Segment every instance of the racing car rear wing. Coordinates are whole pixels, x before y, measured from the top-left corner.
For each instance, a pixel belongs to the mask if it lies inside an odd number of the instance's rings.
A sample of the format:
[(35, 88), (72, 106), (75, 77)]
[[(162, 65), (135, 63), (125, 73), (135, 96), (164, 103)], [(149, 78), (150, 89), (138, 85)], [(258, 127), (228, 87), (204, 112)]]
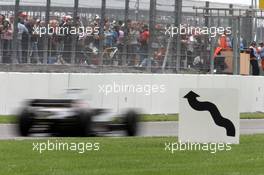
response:
[(30, 101), (29, 102), (29, 106), (36, 107), (72, 107), (72, 105), (74, 102), (74, 100), (70, 99), (34, 99)]

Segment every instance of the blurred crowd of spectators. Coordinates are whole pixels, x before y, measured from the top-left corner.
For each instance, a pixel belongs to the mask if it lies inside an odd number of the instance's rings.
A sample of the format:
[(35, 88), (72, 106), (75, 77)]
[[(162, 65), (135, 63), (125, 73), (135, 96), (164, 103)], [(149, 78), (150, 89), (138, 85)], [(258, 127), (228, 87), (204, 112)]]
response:
[[(50, 35), (41, 35), (36, 32), (36, 28), (46, 27), (45, 21), (43, 21), (30, 17), (25, 13), (21, 12), (19, 16), (17, 40), (17, 59), (19, 63), (27, 63), (29, 57), (31, 63), (43, 63), (45, 48), (47, 48), (48, 56), (48, 63), (52, 64), (55, 63), (70, 63), (72, 44), (74, 38), (70, 32), (62, 33), (54, 33)], [(105, 18), (104, 34), (102, 39), (97, 31), (89, 34), (77, 34), (76, 39), (76, 56), (75, 61), (76, 63), (97, 64), (97, 58), (103, 54), (99, 52), (99, 42), (103, 40), (104, 53), (105, 59), (111, 59), (111, 64), (115, 58), (115, 64), (120, 64), (121, 57), (124, 49), (125, 35), (124, 23), (121, 21), (111, 21)], [(127, 40), (127, 54), (129, 60), (126, 64), (133, 65), (142, 63), (147, 54), (149, 34), (147, 25), (143, 23), (130, 21), (129, 20), (128, 25), (129, 30)], [(14, 16), (7, 17), (3, 15), (0, 15), (0, 32), (1, 46), (0, 50), (3, 63), (10, 63), (11, 61), (14, 24)], [(75, 25), (76, 28), (85, 26), (84, 25), (79, 17), (75, 22), (71, 16), (63, 16), (60, 20), (53, 19), (49, 21), (49, 26), (54, 28), (61, 27), (70, 29)], [(100, 17), (95, 15), (95, 18), (88, 24), (90, 28), (94, 29), (100, 25)], [(44, 47), (45, 41), (44, 43), (45, 37), (48, 37), (48, 47)]]
[[(99, 57), (103, 57), (103, 64), (108, 64), (121, 65), (121, 61), (123, 56), (127, 57), (126, 66), (146, 66), (150, 60), (157, 66), (161, 66), (165, 57), (168, 45), (170, 41), (169, 36), (164, 35), (165, 31), (165, 26), (160, 24), (155, 25), (155, 29), (154, 38), (151, 47), (153, 51), (151, 55), (148, 55), (149, 41), (149, 28), (146, 22), (132, 21), (128, 20), (128, 32), (126, 36), (125, 26), (123, 21), (118, 21), (106, 19), (105, 18), (104, 33), (103, 37), (100, 37), (99, 33), (94, 31), (89, 34), (79, 34), (74, 38), (70, 32), (62, 34), (54, 33), (50, 35), (46, 35), (42, 36), (36, 32), (36, 28), (42, 27), (46, 26), (45, 21), (40, 20), (29, 16), (22, 11), (19, 15), (17, 42), (17, 59), (18, 63), (43, 63), (44, 52), (47, 52), (47, 64), (62, 64), (71, 62), (72, 44), (73, 40), (76, 39), (76, 43), (75, 58), (74, 62), (78, 64), (83, 64), (94, 65), (98, 64)], [(12, 16), (7, 17), (3, 15), (0, 15), (0, 49), (1, 59), (3, 63), (11, 63), (14, 22), (14, 17)], [(194, 64), (194, 58), (198, 56), (204, 57), (201, 52), (201, 50), (205, 50), (203, 42), (205, 42), (203, 37), (198, 35), (182, 36), (182, 54), (183, 60), (187, 58), (185, 64), (189, 65), (189, 66)], [(88, 26), (93, 29), (100, 26), (100, 18), (97, 14), (88, 24), (84, 24), (79, 16), (75, 22), (71, 16), (62, 16), (61, 19), (54, 19), (52, 17), (48, 25), (54, 28), (62, 27), (71, 29), (72, 26), (81, 27)], [(99, 45), (100, 41), (103, 41), (103, 52), (99, 52)], [(48, 37), (48, 46), (45, 46), (45, 37)], [(125, 41), (128, 47), (124, 50)], [(173, 49), (174, 43), (171, 43)], [(170, 53), (175, 53), (174, 51)]]

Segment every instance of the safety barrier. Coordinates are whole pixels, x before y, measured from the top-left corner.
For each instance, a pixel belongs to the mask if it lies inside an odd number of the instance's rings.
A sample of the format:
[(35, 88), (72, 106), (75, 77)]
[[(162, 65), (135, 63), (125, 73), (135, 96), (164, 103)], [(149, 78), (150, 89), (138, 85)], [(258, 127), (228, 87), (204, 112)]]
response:
[(70, 73), (10, 73), (2, 72), (0, 75), (0, 115), (11, 114), (15, 114), (25, 99), (40, 98), (62, 98), (66, 89), (84, 89), (82, 97), (88, 101), (92, 107), (97, 107), (110, 108), (116, 111), (130, 107), (141, 108), (143, 113), (154, 114), (163, 114), (178, 113), (179, 91), (180, 88), (233, 88), (239, 90), (239, 94), (240, 112), (249, 112), (264, 111), (264, 77), (241, 76), (225, 75), (193, 75), (171, 74), (92, 74)]

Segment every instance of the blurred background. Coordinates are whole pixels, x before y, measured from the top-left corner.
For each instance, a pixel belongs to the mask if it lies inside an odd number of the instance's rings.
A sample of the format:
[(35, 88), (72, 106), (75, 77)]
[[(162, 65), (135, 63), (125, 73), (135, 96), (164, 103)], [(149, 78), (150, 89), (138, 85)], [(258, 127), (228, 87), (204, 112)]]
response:
[[(1, 35), (0, 50), (0, 68), (4, 71), (37, 72), (93, 72), (172, 73), (207, 73), (250, 74), (249, 62), (241, 63), (242, 53), (246, 52), (252, 41), (262, 42), (263, 34), (263, 22), (262, 10), (257, 7), (258, 3), (254, 1), (249, 5), (243, 5), (204, 1), (170, 0), (102, 0), (97, 1), (87, 0), (58, 1), (48, 0), (44, 1), (38, 0), (0, 0), (0, 31)], [(221, 67), (221, 61), (214, 60), (221, 35), (217, 35), (213, 38), (208, 35), (200, 34), (194, 32), (184, 35), (166, 35), (166, 29), (172, 26), (180, 26), (180, 24), (186, 27), (228, 27), (232, 28), (232, 34), (227, 35), (228, 41), (225, 57), (233, 57)], [(48, 25), (55, 28), (62, 27), (70, 28), (89, 27), (94, 30), (97, 26), (99, 32), (92, 30), (90, 34), (84, 35), (67, 33), (62, 35), (55, 33), (41, 36), (33, 30), (39, 27), (48, 27)], [(240, 69), (246, 64), (245, 70)]]

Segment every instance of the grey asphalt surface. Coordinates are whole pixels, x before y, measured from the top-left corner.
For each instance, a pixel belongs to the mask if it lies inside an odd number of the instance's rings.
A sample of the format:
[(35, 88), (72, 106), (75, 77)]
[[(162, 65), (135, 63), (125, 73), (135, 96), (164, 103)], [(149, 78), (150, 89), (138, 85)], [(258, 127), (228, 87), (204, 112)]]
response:
[[(145, 123), (140, 123), (140, 129), (139, 136), (147, 137), (156, 136), (178, 136), (178, 122), (143, 122)], [(246, 119), (242, 119), (244, 120), (240, 120), (240, 135), (257, 134), (264, 133), (264, 119), (257, 119), (259, 120), (252, 119), (248, 120)], [(16, 125), (14, 124), (1, 124), (0, 127), (0, 140), (11, 139), (26, 139), (23, 137), (21, 137), (17, 135), (16, 130)], [(35, 138), (37, 137), (26, 137), (28, 139)], [(112, 136), (119, 135), (117, 134), (113, 134)]]

